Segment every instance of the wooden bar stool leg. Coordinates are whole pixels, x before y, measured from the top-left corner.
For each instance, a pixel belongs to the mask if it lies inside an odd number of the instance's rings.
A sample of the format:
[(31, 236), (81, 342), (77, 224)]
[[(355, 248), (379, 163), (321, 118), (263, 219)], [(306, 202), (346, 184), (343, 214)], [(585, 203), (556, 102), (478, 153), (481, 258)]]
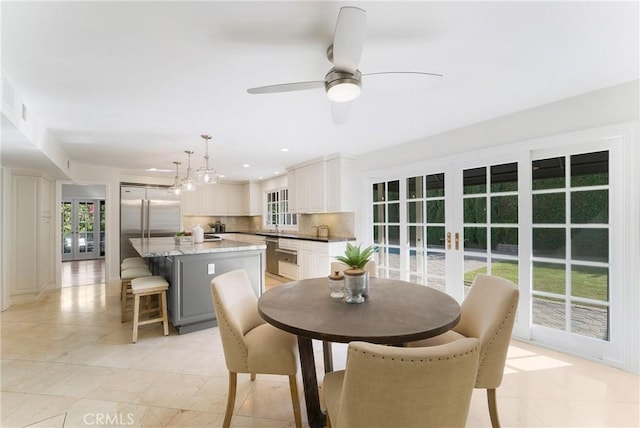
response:
[(123, 280), (122, 282), (121, 280), (121, 321), (122, 323), (126, 322), (127, 318), (126, 310), (127, 302), (127, 296), (128, 282), (127, 280)]
[(164, 331), (164, 335), (167, 336), (169, 335), (168, 324), (167, 303), (166, 295), (166, 291), (162, 291), (161, 296), (161, 302), (160, 311), (162, 315)]
[(138, 333), (139, 313), (140, 300), (140, 296), (136, 294), (135, 296), (134, 294), (133, 323), (133, 343), (137, 342)]

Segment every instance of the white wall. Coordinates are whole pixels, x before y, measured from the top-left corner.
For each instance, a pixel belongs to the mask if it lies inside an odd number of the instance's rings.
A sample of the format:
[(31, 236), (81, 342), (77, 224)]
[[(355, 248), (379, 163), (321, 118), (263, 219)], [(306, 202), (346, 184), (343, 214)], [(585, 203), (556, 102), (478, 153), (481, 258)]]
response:
[(75, 198), (98, 199), (105, 199), (106, 195), (106, 189), (104, 185), (86, 185), (66, 184), (62, 184), (62, 198)]
[(624, 84), (573, 97), (472, 125), (377, 151), (366, 153), (358, 157), (358, 167), (360, 171), (367, 171), (437, 158), (487, 147), (528, 140), (535, 138), (598, 127), (606, 125), (638, 120), (640, 113), (639, 98), (640, 80), (635, 80)]

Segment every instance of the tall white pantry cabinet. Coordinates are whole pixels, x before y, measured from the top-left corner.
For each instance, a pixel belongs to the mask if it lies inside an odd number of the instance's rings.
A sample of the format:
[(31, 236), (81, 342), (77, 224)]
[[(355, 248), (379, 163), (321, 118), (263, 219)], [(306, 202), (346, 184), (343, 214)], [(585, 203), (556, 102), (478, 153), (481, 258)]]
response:
[(6, 256), (10, 257), (10, 299), (14, 301), (26, 298), (32, 299), (50, 284), (55, 283), (54, 248), (54, 181), (46, 177), (33, 175), (26, 173), (13, 172), (11, 176), (12, 195), (11, 202), (11, 233), (10, 242)]

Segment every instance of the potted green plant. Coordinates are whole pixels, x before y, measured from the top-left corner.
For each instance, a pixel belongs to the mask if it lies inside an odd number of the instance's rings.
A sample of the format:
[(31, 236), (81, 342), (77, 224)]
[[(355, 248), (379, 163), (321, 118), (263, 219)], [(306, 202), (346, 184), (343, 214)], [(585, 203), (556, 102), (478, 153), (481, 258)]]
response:
[(364, 302), (364, 297), (368, 292), (368, 276), (364, 268), (367, 263), (371, 258), (373, 254), (377, 249), (375, 246), (371, 245), (361, 250), (362, 243), (357, 246), (347, 243), (344, 255), (334, 258), (350, 267), (344, 271), (345, 279), (346, 303), (360, 303)]

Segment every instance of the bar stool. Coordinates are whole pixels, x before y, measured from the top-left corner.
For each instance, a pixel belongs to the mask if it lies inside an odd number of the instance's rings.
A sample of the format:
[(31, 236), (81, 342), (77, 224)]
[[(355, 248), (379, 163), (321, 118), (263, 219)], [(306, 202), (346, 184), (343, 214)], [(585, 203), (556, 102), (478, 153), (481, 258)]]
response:
[(136, 278), (152, 276), (152, 273), (145, 267), (139, 267), (133, 268), (125, 269), (121, 271), (121, 322), (126, 322), (127, 318), (126, 309), (128, 296), (130, 295), (131, 291), (131, 281)]
[[(139, 326), (158, 322), (162, 322), (165, 336), (169, 335), (168, 325), (166, 291), (168, 290), (168, 283), (162, 276), (149, 276), (136, 278), (131, 281), (131, 290), (134, 297), (133, 324), (133, 343), (137, 343), (138, 331)], [(140, 297), (153, 295), (160, 295), (159, 301), (160, 305), (157, 309), (159, 313), (158, 317), (142, 321), (139, 320), (140, 312)], [(155, 312), (156, 308), (149, 311)]]
[(122, 260), (121, 265), (121, 271), (126, 269), (138, 267), (147, 267), (147, 264), (144, 258), (140, 257), (129, 257), (131, 258), (126, 258)]

